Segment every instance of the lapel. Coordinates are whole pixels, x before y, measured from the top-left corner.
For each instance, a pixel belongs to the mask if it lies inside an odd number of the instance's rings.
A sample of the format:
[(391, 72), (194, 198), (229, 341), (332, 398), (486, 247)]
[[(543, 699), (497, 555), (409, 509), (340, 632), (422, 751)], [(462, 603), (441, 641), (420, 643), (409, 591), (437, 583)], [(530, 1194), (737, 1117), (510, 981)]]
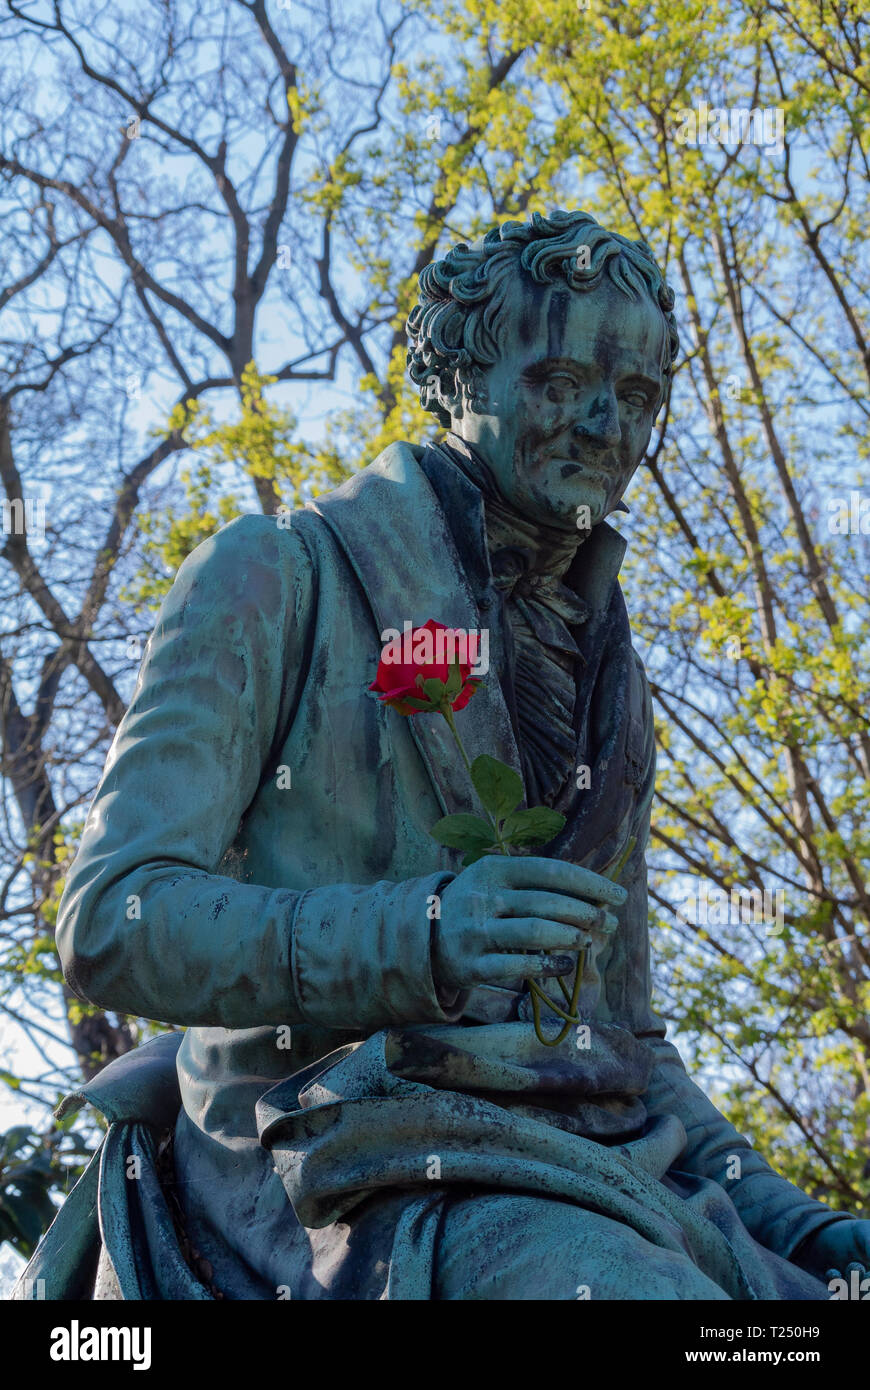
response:
[[(318, 513), (337, 539), (364, 590), (379, 634), (392, 627), (401, 633), (406, 619), (416, 628), (432, 618), (449, 626), (472, 631), (488, 626), (479, 609), (441, 506), (419, 462), (424, 449), (400, 442), (389, 446), (375, 461), (334, 490), (307, 504), (307, 508)], [(492, 666), (467, 706), (457, 716), (457, 727), (471, 761), (482, 752), (498, 758), (523, 775), (511, 720), (497, 674)], [(406, 719), (446, 815), (475, 808), (467, 773), (445, 721), (438, 715), (417, 714)], [(375, 673), (360, 672), (366, 686)], [(387, 717), (398, 720), (403, 717), (390, 710)]]
[(587, 602), (590, 611), (589, 622), (583, 626), (590, 632), (596, 627), (610, 607), (618, 575), (627, 546), (625, 538), (605, 521), (592, 528), (588, 539), (579, 548), (565, 576), (565, 582), (576, 594)]

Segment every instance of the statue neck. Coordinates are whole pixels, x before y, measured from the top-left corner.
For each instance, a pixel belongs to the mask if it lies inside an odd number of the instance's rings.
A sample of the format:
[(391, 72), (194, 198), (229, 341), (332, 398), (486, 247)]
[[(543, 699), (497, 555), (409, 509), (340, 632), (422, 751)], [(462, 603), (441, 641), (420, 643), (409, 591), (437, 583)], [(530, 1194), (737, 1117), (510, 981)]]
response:
[(482, 492), (487, 545), (490, 555), (507, 548), (524, 551), (529, 570), (559, 578), (565, 574), (586, 534), (578, 530), (571, 531), (533, 521), (515, 509), (507, 500), (499, 488), (491, 468), (473, 446), (457, 435), (449, 432), (441, 446), (454, 464)]

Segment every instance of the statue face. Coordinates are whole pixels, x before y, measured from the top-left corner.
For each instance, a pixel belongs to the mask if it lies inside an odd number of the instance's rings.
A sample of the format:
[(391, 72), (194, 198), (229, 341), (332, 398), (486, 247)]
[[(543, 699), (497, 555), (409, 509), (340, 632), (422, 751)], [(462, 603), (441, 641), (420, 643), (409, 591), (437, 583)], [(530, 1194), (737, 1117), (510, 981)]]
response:
[(516, 290), (507, 301), (498, 327), (503, 349), (499, 362), (482, 372), (484, 404), (472, 409), (465, 390), (453, 416), (453, 431), (475, 446), (489, 465), (506, 500), (529, 519), (553, 526), (576, 528), (579, 505), (589, 506), (589, 524), (594, 526), (615, 508), (645, 453), (663, 390), (661, 363), (666, 328), (661, 313), (646, 294), (634, 301), (607, 281), (591, 292), (572, 291), (567, 285), (538, 287), (517, 279)]

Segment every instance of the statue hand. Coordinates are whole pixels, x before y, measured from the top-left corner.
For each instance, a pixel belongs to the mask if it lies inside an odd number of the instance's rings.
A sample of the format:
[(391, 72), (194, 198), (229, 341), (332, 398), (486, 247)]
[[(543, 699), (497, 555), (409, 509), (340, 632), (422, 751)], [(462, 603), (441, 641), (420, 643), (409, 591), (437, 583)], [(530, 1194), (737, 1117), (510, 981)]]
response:
[(589, 944), (597, 934), (615, 931), (618, 921), (604, 906), (620, 907), (626, 899), (626, 889), (595, 873), (565, 861), (535, 856), (490, 856), (485, 856), (461, 872), (442, 892), (441, 916), (437, 928), (434, 966), (437, 980), (447, 988), (462, 989), (484, 984), (512, 984), (522, 978), (554, 976), (574, 969), (577, 951)]
[(860, 1280), (870, 1273), (870, 1220), (857, 1219), (838, 1221), (823, 1227), (801, 1244), (791, 1257), (793, 1262), (826, 1282), (835, 1277), (842, 1277), (848, 1281), (850, 1266), (858, 1266)]

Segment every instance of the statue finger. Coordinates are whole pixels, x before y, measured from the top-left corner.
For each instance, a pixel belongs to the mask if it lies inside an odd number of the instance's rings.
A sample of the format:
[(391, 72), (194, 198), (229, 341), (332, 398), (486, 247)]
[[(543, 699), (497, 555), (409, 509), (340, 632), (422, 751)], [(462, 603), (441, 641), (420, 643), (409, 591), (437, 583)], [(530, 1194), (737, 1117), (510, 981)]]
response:
[(599, 905), (566, 894), (531, 890), (518, 890), (504, 896), (505, 907), (497, 914), (506, 918), (528, 916), (569, 923), (575, 926), (589, 926), (608, 934), (617, 930), (619, 924), (616, 916)]
[(518, 985), (521, 980), (528, 978), (542, 979), (567, 974), (576, 969), (576, 957), (559, 954), (494, 953), (483, 956), (476, 966), (475, 973), (478, 983)]
[(627, 895), (625, 888), (592, 871), (566, 861), (535, 856), (519, 856), (501, 857), (491, 856), (496, 868), (489, 868), (490, 874), (498, 876), (498, 882), (512, 888), (552, 891), (617, 907), (625, 902)]
[(588, 930), (542, 917), (531, 916), (490, 919), (485, 925), (493, 950), (503, 951), (546, 951), (551, 950), (576, 951), (590, 944), (592, 938)]

